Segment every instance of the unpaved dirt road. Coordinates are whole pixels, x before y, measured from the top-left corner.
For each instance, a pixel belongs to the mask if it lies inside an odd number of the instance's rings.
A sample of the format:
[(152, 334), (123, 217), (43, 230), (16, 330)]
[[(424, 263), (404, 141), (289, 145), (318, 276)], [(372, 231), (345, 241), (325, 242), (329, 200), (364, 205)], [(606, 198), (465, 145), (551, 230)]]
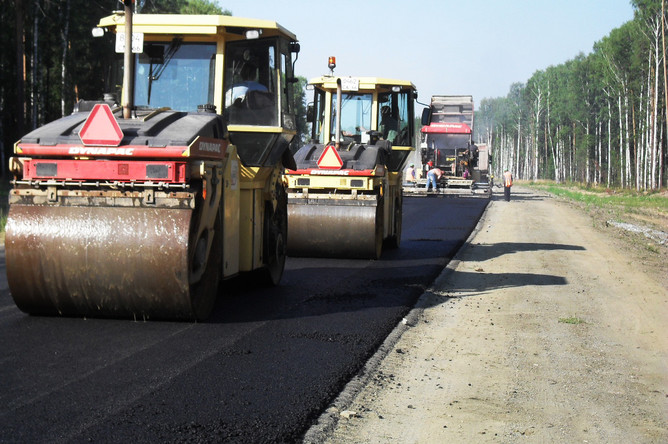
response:
[(667, 245), (645, 248), (642, 236), (630, 236), (602, 226), (571, 205), (530, 189), (514, 187), (510, 204), (496, 194), (469, 245), (463, 249), (413, 311), (401, 335), (376, 367), (366, 372), (345, 397), (341, 396), (328, 413), (337, 419), (334, 431), (307, 434), (305, 441), (335, 443), (663, 443), (668, 442), (668, 266), (665, 261)]

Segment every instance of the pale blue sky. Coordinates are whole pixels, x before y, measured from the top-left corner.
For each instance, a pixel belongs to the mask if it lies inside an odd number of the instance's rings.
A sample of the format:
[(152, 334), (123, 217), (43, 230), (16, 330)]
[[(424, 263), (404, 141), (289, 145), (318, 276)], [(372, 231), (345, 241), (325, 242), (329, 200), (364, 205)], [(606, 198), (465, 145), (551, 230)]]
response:
[(427, 102), (432, 94), (472, 94), (477, 106), (482, 98), (506, 96), (512, 83), (527, 81), (535, 71), (565, 62), (581, 53), (590, 54), (594, 43), (634, 17), (630, 0), (384, 0), (217, 0), (220, 6), (231, 11), (234, 16), (274, 20), (297, 35), (301, 45), (301, 52), (296, 67), (297, 74), (309, 79), (328, 73), (327, 60), (329, 55), (337, 57), (336, 75), (377, 76), (410, 80), (418, 87), (420, 102)]

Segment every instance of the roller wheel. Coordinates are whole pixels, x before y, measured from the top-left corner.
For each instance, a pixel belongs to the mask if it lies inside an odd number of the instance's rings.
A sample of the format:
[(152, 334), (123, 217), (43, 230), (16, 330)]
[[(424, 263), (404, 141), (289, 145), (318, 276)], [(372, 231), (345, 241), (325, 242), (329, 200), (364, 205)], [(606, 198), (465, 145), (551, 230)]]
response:
[(396, 198), (393, 213), (394, 217), (393, 218), (394, 229), (393, 232), (387, 240), (387, 247), (394, 249), (399, 248), (400, 243), (401, 239), (402, 225), (402, 203), (401, 198)]
[(375, 239), (375, 254), (373, 259), (378, 259), (381, 257), (383, 245), (384, 227), (383, 221), (384, 215), (384, 203), (382, 199), (378, 203), (376, 208)]
[[(5, 249), (8, 284), (16, 305), (23, 311), (29, 314), (104, 317), (126, 317), (140, 319), (202, 320), (211, 312), (218, 292), (222, 262), (221, 214), (217, 214), (212, 228), (195, 237), (193, 211), (181, 209), (12, 205), (8, 216)], [(213, 236), (209, 259), (205, 257), (209, 236)], [(195, 274), (201, 276), (196, 282), (193, 278)]]
[[(223, 248), (220, 235), (222, 226), (220, 212), (216, 218), (213, 234), (214, 237), (209, 256), (204, 273), (198, 282), (190, 285), (190, 294), (192, 305), (192, 311), (194, 320), (201, 321), (207, 318), (213, 309), (218, 293), (220, 281), (220, 271), (222, 267)], [(191, 267), (192, 270), (196, 269), (205, 259), (206, 245), (208, 232), (204, 232), (196, 244), (196, 250)]]
[(263, 269), (264, 277), (264, 281), (271, 286), (275, 286), (279, 284), (284, 270), (287, 252), (287, 195), (283, 186), (278, 182), (276, 185), (277, 205), (275, 211), (270, 202), (267, 202), (265, 209), (265, 225), (264, 248), (265, 268)]

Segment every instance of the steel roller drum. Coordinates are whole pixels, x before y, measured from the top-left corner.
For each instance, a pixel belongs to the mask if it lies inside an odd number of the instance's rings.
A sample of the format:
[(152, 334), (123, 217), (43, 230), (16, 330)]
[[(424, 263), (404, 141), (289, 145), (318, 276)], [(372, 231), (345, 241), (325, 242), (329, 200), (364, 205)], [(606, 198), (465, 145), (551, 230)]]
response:
[(9, 288), (16, 305), (23, 311), (31, 314), (150, 318), (194, 319), (188, 276), (188, 242), (192, 211), (181, 209), (167, 209), (37, 206), (11, 205), (6, 227), (6, 263)]
[(380, 255), (382, 247), (382, 227), (379, 222), (383, 220), (378, 214), (382, 207), (378, 206), (375, 202), (362, 205), (357, 201), (329, 200), (326, 204), (312, 201), (295, 203), (288, 202), (288, 256), (366, 258), (377, 259)]

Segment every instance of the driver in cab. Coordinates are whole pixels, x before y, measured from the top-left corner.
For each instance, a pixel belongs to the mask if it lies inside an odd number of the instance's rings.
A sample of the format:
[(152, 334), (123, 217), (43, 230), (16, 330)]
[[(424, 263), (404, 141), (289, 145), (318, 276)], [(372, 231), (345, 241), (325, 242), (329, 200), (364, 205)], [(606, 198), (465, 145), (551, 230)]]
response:
[(268, 92), (267, 87), (257, 81), (257, 67), (250, 63), (245, 63), (241, 69), (241, 81), (233, 85), (225, 94), (225, 102), (227, 107), (234, 105), (240, 106), (246, 98), (249, 91), (255, 91)]

